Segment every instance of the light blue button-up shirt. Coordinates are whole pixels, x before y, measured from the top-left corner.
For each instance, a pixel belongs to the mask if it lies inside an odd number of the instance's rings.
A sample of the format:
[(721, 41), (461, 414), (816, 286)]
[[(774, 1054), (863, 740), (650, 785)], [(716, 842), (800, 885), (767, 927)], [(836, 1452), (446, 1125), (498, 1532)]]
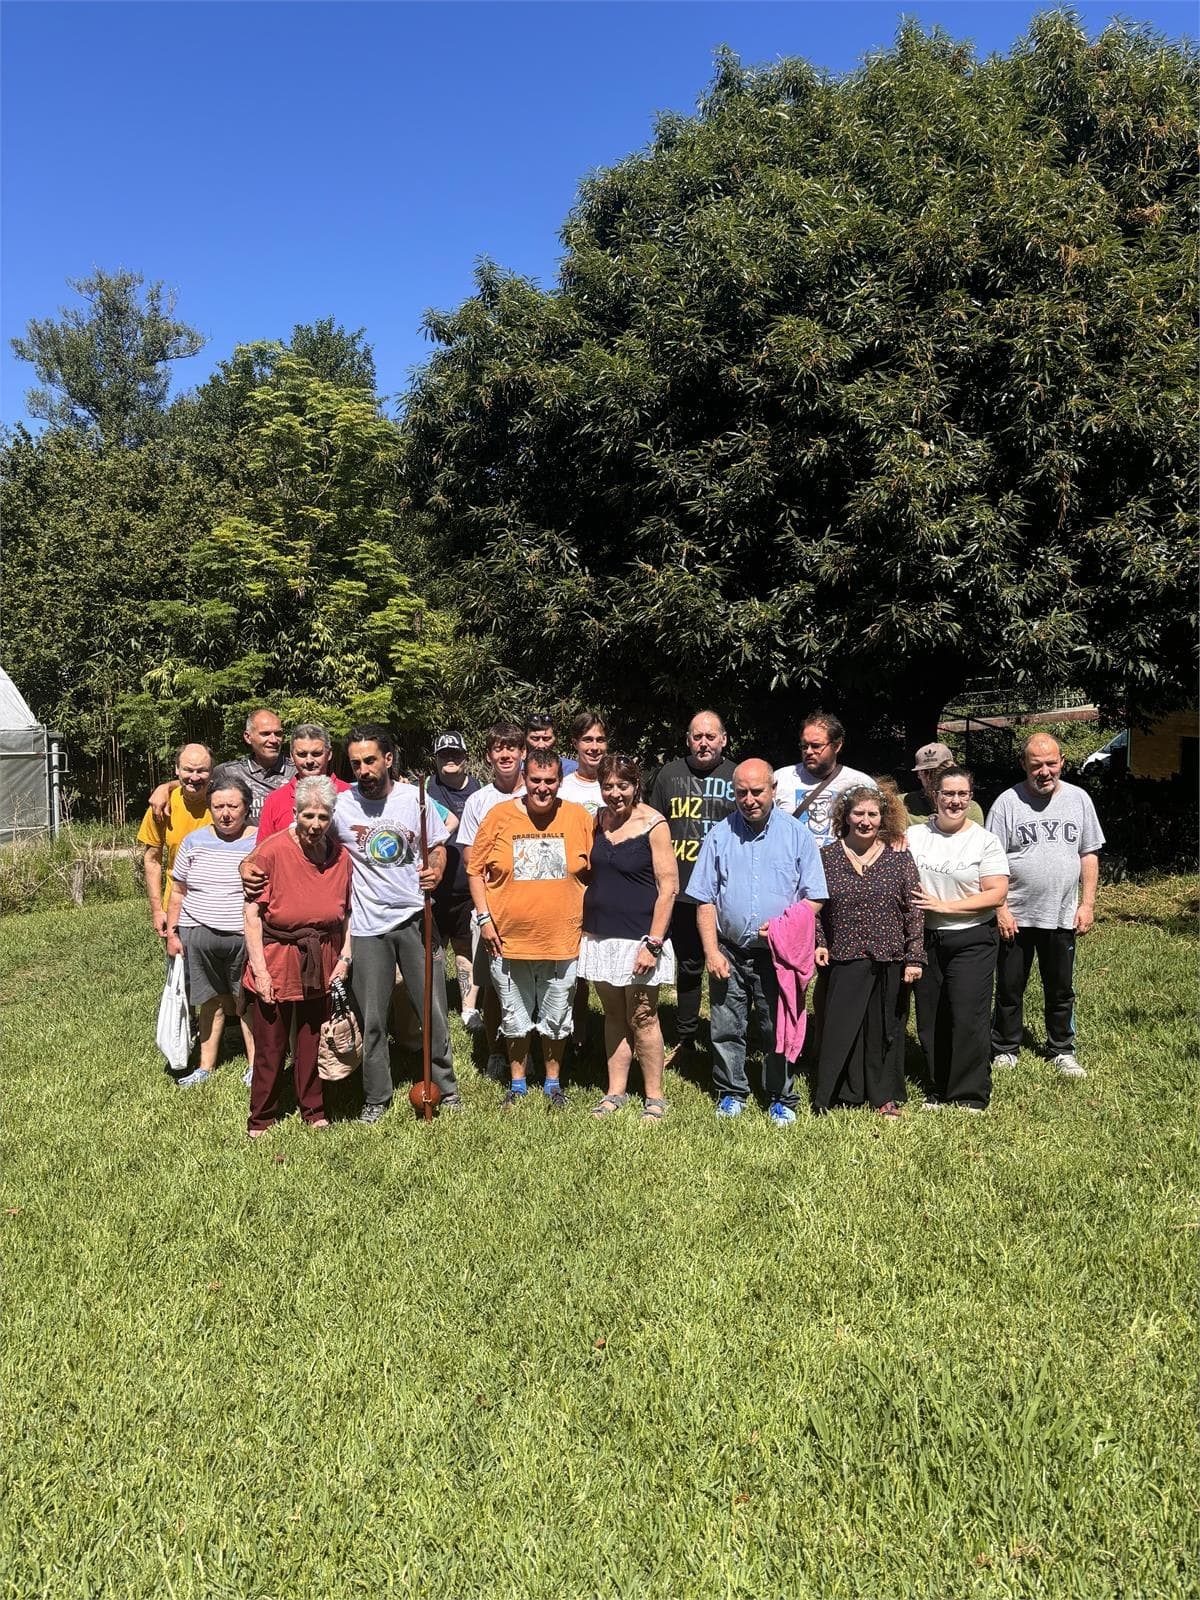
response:
[(753, 833), (737, 810), (715, 826), (703, 841), (687, 894), (698, 903), (715, 905), (720, 936), (731, 945), (745, 947), (760, 942), (759, 928), (797, 902), (806, 899), (822, 901), (827, 898), (827, 887), (819, 852), (808, 828), (790, 814), (774, 808), (762, 829)]

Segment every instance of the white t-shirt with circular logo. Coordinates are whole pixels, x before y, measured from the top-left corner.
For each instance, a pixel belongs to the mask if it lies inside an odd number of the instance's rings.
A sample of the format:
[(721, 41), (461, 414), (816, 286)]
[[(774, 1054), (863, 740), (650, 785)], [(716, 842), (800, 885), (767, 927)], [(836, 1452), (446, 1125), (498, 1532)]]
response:
[[(352, 935), (369, 936), (385, 933), (412, 919), (423, 909), (424, 897), (419, 885), (420, 851), (420, 809), (416, 785), (395, 785), (382, 801), (364, 800), (356, 784), (338, 796), (334, 822), (340, 841), (351, 854), (353, 864), (351, 918)], [(434, 804), (426, 799), (427, 844), (430, 849), (448, 838), (448, 832)]]

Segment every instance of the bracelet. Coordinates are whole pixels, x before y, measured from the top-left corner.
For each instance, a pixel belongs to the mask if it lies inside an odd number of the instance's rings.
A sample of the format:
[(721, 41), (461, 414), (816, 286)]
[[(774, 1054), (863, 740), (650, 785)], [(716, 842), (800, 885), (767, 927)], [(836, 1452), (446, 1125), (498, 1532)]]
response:
[(481, 929), (485, 923), (493, 920), (492, 915), (488, 910), (483, 912), (475, 914), (473, 919), (475, 927)]

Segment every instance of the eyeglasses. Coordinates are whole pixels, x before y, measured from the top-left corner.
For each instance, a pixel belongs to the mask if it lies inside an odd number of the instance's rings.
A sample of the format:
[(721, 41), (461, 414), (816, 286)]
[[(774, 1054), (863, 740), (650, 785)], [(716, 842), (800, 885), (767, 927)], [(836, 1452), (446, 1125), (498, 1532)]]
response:
[(801, 749), (821, 750), (829, 746), (829, 740), (817, 741), (805, 741), (801, 740)]

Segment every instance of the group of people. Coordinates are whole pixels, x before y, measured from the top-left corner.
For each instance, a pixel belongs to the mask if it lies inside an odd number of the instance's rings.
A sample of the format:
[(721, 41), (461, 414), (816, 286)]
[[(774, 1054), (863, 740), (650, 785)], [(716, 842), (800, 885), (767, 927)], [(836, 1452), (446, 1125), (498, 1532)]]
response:
[[(424, 1018), (422, 909), (431, 895), (438, 939), (453, 950), (464, 1025), (487, 1039), (487, 1075), (503, 1082), (506, 1109), (528, 1105), (532, 1039), (539, 1038), (546, 1108), (564, 1110), (563, 1074), (572, 1040), (581, 1045), (592, 984), (603, 1011), (608, 1085), (590, 1114), (604, 1119), (626, 1108), (635, 1060), (641, 1076), (640, 1120), (656, 1124), (667, 1112), (663, 1071), (699, 1068), (702, 985), (709, 980), (711, 1071), (717, 1116), (735, 1119), (757, 1098), (776, 1127), (795, 1123), (805, 1067), (815, 1113), (865, 1106), (894, 1119), (906, 1100), (905, 1039), (911, 999), (923, 1062), (924, 1108), (986, 1109), (994, 1070), (1014, 1067), (1022, 1044), (1024, 990), (1036, 957), (1045, 997), (1045, 1055), (1067, 1079), (1086, 1075), (1074, 1052), (1074, 942), (1092, 926), (1103, 836), (1089, 795), (1062, 778), (1063, 753), (1050, 735), (1036, 734), (1022, 747), (1023, 776), (982, 815), (970, 775), (939, 742), (917, 751), (911, 793), (841, 763), (846, 734), (838, 718), (817, 710), (802, 720), (799, 760), (778, 770), (756, 757), (733, 763), (720, 715), (700, 710), (687, 725), (683, 754), (645, 780), (636, 760), (610, 751), (603, 715), (582, 711), (567, 731), (573, 755), (563, 758), (550, 716), (493, 724), (485, 739), (486, 783), (471, 775), (466, 739), (453, 730), (436, 738), (422, 815), (419, 788), (397, 772), (392, 737), (374, 724), (351, 728), (345, 744), (352, 784), (334, 776), (332, 739), (318, 724), (297, 725), (286, 748), (279, 717), (262, 708), (246, 719), (244, 758), (218, 765), (203, 744), (179, 750), (174, 780), (154, 792), (140, 832), (152, 921), (170, 957), (183, 956), (199, 1040), (199, 1065), (177, 1080), (186, 1089), (206, 1083), (217, 1066), (225, 1017), (239, 1016), (246, 1047), (250, 1137), (263, 1135), (295, 1104), (311, 1127), (330, 1124), (317, 1053), (333, 995), (345, 987), (362, 1026), (361, 1122), (376, 1123), (394, 1098), (389, 1033), (401, 1031), (394, 1002), (399, 980), (419, 1027), (427, 1026), (442, 1111), (462, 1109), (450, 1037), (445, 966), (438, 948), (429, 1019)], [(675, 985), (677, 1037), (668, 1056), (657, 1011), (662, 986)], [(753, 1044), (762, 1055), (756, 1096), (746, 1068)]]

